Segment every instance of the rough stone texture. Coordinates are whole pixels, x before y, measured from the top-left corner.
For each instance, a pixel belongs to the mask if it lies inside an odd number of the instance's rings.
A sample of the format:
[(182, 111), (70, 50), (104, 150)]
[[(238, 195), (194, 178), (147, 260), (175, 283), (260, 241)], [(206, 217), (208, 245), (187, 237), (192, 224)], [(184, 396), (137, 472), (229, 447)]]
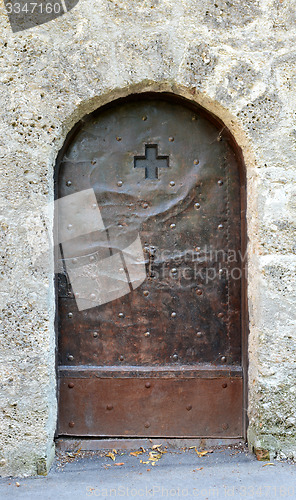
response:
[(53, 258), (49, 251), (42, 268), (34, 265), (34, 251), (42, 244), (46, 249), (46, 233), (52, 234), (52, 214), (50, 210), (41, 217), (39, 209), (53, 199), (53, 174), (55, 159), (67, 133), (81, 117), (114, 98), (148, 90), (173, 92), (198, 102), (222, 119), (243, 149), (247, 172), (249, 259), (249, 283), (248, 292), (250, 323), (249, 352), (249, 443), (256, 448), (263, 448), (283, 456), (296, 456), (295, 426), (296, 422), (295, 394), (296, 390), (295, 319), (295, 249), (296, 191), (295, 186), (296, 116), (295, 0), (232, 0), (228, 1), (158, 0), (81, 0), (71, 12), (51, 22), (13, 35), (5, 11), (1, 6), (0, 62), (1, 96), (1, 249), (3, 253), (1, 273), (1, 407), (0, 470), (3, 475), (26, 475), (45, 472), (53, 458), (53, 438), (56, 420)]

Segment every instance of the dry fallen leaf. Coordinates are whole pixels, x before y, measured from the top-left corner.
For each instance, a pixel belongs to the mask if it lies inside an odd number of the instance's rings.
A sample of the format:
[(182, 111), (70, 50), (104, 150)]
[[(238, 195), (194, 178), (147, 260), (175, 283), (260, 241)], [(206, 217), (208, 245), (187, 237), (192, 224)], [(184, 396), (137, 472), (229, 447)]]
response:
[(150, 461), (154, 461), (159, 460), (162, 456), (162, 454), (160, 453), (153, 452), (149, 452), (149, 459)]
[(158, 444), (152, 446), (152, 450), (154, 450), (159, 448), (163, 445), (161, 444), (156, 445)]
[(203, 467), (199, 467), (201, 468), (194, 469), (193, 472), (199, 471), (203, 469)]
[(213, 450), (201, 451), (200, 453), (195, 447), (195, 450), (198, 456), (200, 457), (205, 456), (210, 453), (213, 453)]
[(140, 451), (135, 451), (137, 452), (130, 452), (130, 455), (133, 456), (137, 456), (142, 454), (144, 452)]
[(276, 464), (272, 463), (267, 463), (262, 466), (263, 467), (270, 465), (273, 466)]
[(146, 449), (145, 448), (141, 446), (140, 449), (144, 454), (146, 451)]
[(124, 463), (115, 463), (114, 466), (120, 466), (124, 465)]
[(110, 452), (108, 452), (105, 456), (110, 458), (114, 461), (115, 461), (115, 457), (114, 453)]
[(117, 454), (117, 450), (116, 449), (112, 449), (112, 452), (115, 454)]
[(15, 483), (17, 487), (20, 487), (20, 483), (17, 482)]

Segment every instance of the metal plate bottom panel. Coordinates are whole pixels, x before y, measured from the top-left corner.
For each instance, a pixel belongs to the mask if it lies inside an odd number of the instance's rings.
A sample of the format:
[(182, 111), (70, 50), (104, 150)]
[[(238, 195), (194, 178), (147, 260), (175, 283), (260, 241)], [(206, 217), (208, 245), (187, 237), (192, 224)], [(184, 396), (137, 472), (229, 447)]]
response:
[(242, 407), (243, 389), (242, 378), (234, 377), (203, 379), (162, 379), (149, 378), (145, 379), (79, 378), (62, 377), (60, 381), (59, 402), (59, 419), (58, 436), (99, 437), (186, 437), (239, 438), (243, 436), (242, 413)]

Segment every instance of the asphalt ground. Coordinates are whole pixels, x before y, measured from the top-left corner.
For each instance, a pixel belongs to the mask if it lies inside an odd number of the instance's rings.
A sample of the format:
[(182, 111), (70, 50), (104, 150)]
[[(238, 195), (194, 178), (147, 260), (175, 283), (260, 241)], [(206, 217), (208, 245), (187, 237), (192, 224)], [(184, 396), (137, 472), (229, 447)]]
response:
[(201, 450), (184, 448), (179, 450), (165, 449), (164, 446), (152, 449), (152, 446), (144, 452), (139, 450), (139, 454), (129, 451), (113, 451), (85, 452), (77, 451), (59, 453), (47, 477), (40, 476), (16, 479), (4, 478), (0, 479), (0, 498), (18, 500), (80, 500), (90, 498), (108, 499), (113, 498), (146, 498), (161, 499), (166, 498), (211, 499), (296, 499), (296, 464), (292, 462), (273, 460), (266, 462), (259, 461), (242, 446), (218, 447), (201, 454)]

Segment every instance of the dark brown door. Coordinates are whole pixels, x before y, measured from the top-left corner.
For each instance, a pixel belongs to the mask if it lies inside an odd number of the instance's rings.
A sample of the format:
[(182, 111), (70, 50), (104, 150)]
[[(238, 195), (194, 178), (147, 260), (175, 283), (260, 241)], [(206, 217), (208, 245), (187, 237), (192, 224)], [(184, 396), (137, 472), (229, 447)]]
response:
[[(240, 437), (244, 436), (243, 419), (242, 317), (241, 178), (235, 154), (226, 134), (200, 110), (164, 97), (146, 95), (132, 100), (120, 101), (95, 113), (80, 123), (68, 141), (58, 161), (57, 197), (62, 198), (92, 189), (102, 219), (101, 226), (74, 237), (61, 244), (64, 268), (58, 275), (58, 348), (59, 406), (58, 435), (81, 436)], [(87, 285), (80, 291), (74, 283), (71, 263), (84, 271), (90, 281), (99, 271), (97, 286)], [(78, 213), (77, 227), (85, 226)]]

